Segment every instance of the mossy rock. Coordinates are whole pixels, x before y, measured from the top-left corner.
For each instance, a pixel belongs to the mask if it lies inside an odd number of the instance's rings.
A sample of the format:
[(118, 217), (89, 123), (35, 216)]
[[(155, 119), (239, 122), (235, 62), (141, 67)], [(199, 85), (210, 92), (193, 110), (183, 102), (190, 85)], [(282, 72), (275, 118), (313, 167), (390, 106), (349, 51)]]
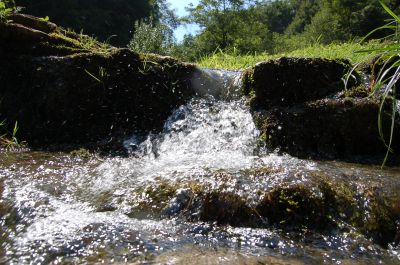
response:
[(113, 148), (121, 145), (114, 142), (134, 133), (145, 133), (162, 129), (163, 124), (173, 110), (191, 98), (194, 92), (191, 88), (191, 76), (198, 72), (197, 68), (193, 65), (182, 63), (172, 58), (153, 55), (141, 55), (125, 49), (108, 48), (104, 45), (93, 40), (87, 40), (87, 36), (66, 31), (49, 22), (25, 15), (15, 15), (14, 22), (8, 23), (0, 23), (0, 59), (9, 63), (0, 65), (0, 81), (3, 85), (0, 89), (0, 96), (2, 100), (0, 107), (0, 120), (6, 120), (10, 127), (17, 120), (20, 128), (19, 137), (34, 147), (58, 145), (100, 143), (105, 148)]
[(252, 71), (248, 72), (244, 86), (247, 93), (253, 90), (255, 95), (252, 105), (253, 109), (264, 108), (268, 108), (272, 106), (288, 106), (308, 101), (320, 99), (338, 92), (344, 89), (344, 83), (342, 79), (351, 68), (349, 62), (342, 60), (330, 60), (319, 58), (286, 58), (282, 58), (258, 63)]
[(353, 87), (349, 89), (346, 89), (344, 93), (344, 97), (349, 99), (360, 98), (366, 98), (370, 96), (371, 94), (371, 93), (370, 89), (363, 84), (362, 84)]
[[(380, 98), (371, 95), (370, 87), (362, 82), (360, 74), (356, 71), (345, 89), (344, 78), (351, 70), (349, 62), (341, 60), (330, 60), (318, 58), (281, 58), (274, 60), (261, 62), (254, 67), (245, 71), (243, 75), (243, 93), (248, 96), (255, 124), (260, 130), (260, 141), (272, 150), (278, 148), (282, 151), (300, 157), (311, 157), (327, 159), (343, 159), (351, 161), (362, 161), (363, 157), (371, 161), (382, 160), (387, 150), (381, 139), (378, 126), (378, 118), (380, 111)], [(383, 131), (386, 141), (388, 141), (390, 132), (390, 107), (388, 102), (383, 109), (383, 114), (381, 118)], [(400, 141), (395, 139), (392, 145), (393, 149), (398, 150)], [(399, 119), (395, 119), (395, 135), (399, 128)]]

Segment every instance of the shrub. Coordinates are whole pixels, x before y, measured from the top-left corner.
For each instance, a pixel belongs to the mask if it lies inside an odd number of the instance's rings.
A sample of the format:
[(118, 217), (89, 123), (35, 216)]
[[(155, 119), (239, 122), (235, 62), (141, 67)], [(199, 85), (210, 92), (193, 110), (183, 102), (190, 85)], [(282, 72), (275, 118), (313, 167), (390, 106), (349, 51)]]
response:
[(136, 52), (143, 53), (154, 53), (162, 55), (166, 55), (169, 54), (171, 48), (174, 43), (173, 31), (167, 26), (163, 24), (159, 23), (153, 23), (151, 20), (148, 22), (142, 20), (140, 21), (136, 21), (134, 26), (135, 28), (135, 33), (127, 47)]

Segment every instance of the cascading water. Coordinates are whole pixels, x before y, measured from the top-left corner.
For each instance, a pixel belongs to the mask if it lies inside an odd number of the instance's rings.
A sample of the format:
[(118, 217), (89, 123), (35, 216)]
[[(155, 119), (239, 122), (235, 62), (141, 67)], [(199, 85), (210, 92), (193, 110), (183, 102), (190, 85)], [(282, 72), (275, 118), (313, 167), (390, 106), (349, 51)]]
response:
[(124, 262), (151, 264), (280, 264), (400, 264), (400, 255), (395, 245), (382, 248), (347, 224), (339, 223), (343, 231), (313, 232), (303, 229), (286, 231), (270, 225), (267, 219), (260, 216), (259, 225), (226, 225), (216, 223), (202, 211), (204, 202), (196, 197), (202, 194), (228, 194), (243, 199), (257, 215), (256, 205), (265, 198), (265, 192), (290, 184), (308, 185), (321, 175), (340, 181), (350, 181), (357, 191), (364, 189), (366, 181), (384, 187), (391, 187), (395, 194), (400, 186), (398, 170), (382, 172), (377, 168), (343, 163), (302, 160), (286, 155), (280, 155), (259, 145), (258, 140), (259, 136), (245, 99), (241, 98), (239, 89), (240, 73), (206, 70), (208, 79), (195, 85), (199, 96), (175, 110), (166, 122), (162, 132), (144, 137), (134, 135), (123, 143), (130, 153), (128, 158), (75, 158), (65, 154), (29, 152), (3, 157), (0, 162), (0, 246), (0, 263), (19, 264), (119, 263)]

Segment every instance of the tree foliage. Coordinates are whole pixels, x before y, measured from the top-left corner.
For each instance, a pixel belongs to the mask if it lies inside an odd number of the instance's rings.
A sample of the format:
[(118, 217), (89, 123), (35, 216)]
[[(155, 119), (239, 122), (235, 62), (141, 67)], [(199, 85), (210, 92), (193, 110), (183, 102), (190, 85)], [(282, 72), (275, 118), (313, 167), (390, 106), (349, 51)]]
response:
[(152, 10), (150, 18), (136, 21), (133, 28), (134, 34), (128, 46), (131, 50), (142, 53), (155, 53), (163, 55), (167, 55), (171, 53), (172, 46), (174, 45), (175, 41), (173, 34), (173, 30), (180, 24), (179, 20), (174, 11), (170, 7), (166, 0), (154, 0), (152, 3)]
[(243, 9), (245, 2), (242, 0), (201, 0), (197, 6), (190, 5), (187, 9), (191, 14), (186, 18), (189, 22), (198, 24), (203, 30), (201, 38), (205, 38), (209, 40), (210, 50), (214, 49), (218, 47), (224, 49), (234, 44), (235, 36), (240, 30), (239, 24), (241, 17), (241, 12)]
[[(242, 54), (253, 52), (265, 52), (270, 53), (283, 52), (299, 48), (303, 48), (318, 42), (324, 44), (347, 41), (362, 37), (375, 28), (383, 25), (388, 17), (377, 0), (263, 0), (255, 1), (233, 0), (200, 0), (199, 5), (187, 7), (190, 15), (184, 20), (189, 23), (196, 23), (202, 28), (198, 36), (187, 36), (185, 40), (173, 50), (176, 55), (190, 54), (190, 59), (197, 58), (210, 54), (220, 49), (226, 51), (234, 50)], [(396, 12), (400, 10), (398, 0), (385, 0), (386, 4)], [(189, 53), (185, 44), (195, 48), (194, 52)], [(378, 32), (382, 35), (375, 34), (371, 37), (377, 38), (386, 34), (385, 32)]]

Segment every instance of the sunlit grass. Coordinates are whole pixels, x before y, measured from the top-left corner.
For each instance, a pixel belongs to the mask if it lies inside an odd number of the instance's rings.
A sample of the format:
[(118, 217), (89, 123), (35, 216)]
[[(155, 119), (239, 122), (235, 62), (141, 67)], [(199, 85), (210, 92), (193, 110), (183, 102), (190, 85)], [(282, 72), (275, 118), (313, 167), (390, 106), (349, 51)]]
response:
[[(217, 51), (212, 55), (201, 58), (198, 63), (201, 67), (210, 68), (237, 69), (244, 69), (252, 66), (261, 61), (283, 57), (321, 57), (329, 59), (347, 59), (354, 63), (358, 63), (367, 60), (380, 53), (375, 50), (383, 45), (376, 41), (363, 44), (355, 43), (332, 44), (328, 45), (315, 44), (306, 48), (284, 53), (270, 55), (265, 53), (258, 53), (243, 55), (236, 54), (234, 50), (232, 53), (226, 53), (222, 51)], [(373, 50), (369, 53), (360, 53), (359, 50)]]

